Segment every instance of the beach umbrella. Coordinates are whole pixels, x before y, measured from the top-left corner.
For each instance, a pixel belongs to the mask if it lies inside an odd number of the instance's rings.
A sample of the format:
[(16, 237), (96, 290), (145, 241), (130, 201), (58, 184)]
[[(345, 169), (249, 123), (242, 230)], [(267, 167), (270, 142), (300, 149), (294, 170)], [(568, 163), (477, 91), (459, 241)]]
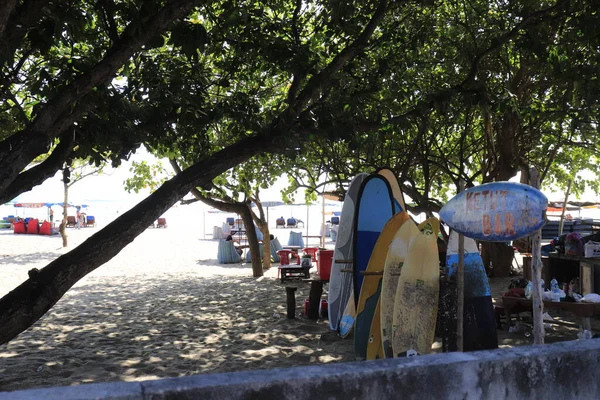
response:
[[(285, 204), (283, 201), (261, 201), (261, 203), (262, 207), (266, 208), (267, 216), (267, 225), (269, 221), (269, 208), (272, 207), (276, 207), (281, 206)], [(253, 201), (252, 203), (252, 207), (256, 207), (256, 205)]]

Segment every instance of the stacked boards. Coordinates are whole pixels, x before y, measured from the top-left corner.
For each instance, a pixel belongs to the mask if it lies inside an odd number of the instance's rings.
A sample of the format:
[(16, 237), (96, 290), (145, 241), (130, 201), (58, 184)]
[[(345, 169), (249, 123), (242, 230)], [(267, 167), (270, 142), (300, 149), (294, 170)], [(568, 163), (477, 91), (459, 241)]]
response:
[[(353, 239), (354, 249), (349, 250), (343, 246), (345, 241), (338, 243), (340, 255), (334, 256), (334, 261), (353, 261), (352, 275), (348, 274), (346, 263), (339, 262), (332, 272), (331, 299), (340, 299), (334, 306), (330, 322), (332, 329), (336, 324), (341, 336), (345, 337), (353, 328), (355, 333), (354, 340), (356, 355), (360, 358), (373, 359), (405, 354), (412, 349), (421, 354), (428, 353), (432, 344), (437, 313), (437, 305), (439, 278), (439, 268), (436, 235), (431, 231), (423, 235), (404, 210), (404, 201), (395, 176), (388, 170), (382, 170), (363, 179), (357, 197), (346, 196), (339, 229), (343, 232), (343, 223), (351, 220), (344, 218), (346, 202), (351, 200), (355, 210)], [(354, 297), (350, 296), (340, 319), (339, 314), (335, 315), (341, 304), (338, 286), (346, 293), (347, 275), (352, 277)], [(398, 349), (393, 348), (393, 338), (404, 340)], [(408, 272), (402, 281), (403, 265)]]
[[(353, 283), (352, 274), (342, 272), (342, 269), (350, 268), (351, 264), (343, 262), (353, 260), (354, 239), (354, 226), (355, 206), (362, 183), (368, 174), (362, 173), (357, 175), (351, 183), (346, 194), (342, 208), (338, 233), (334, 253), (329, 285), (328, 304), (329, 321), (330, 327), (334, 331), (338, 330), (341, 319), (348, 304), (348, 299), (353, 298), (352, 293)], [(349, 331), (350, 327), (345, 327), (344, 332)]]
[[(490, 349), (494, 349), (498, 347), (496, 324), (488, 277), (475, 240), (465, 237), (464, 242), (464, 296), (463, 325), (463, 345), (464, 351), (472, 351)], [(449, 236), (446, 264), (449, 278), (456, 274), (458, 262), (458, 233), (454, 230)]]
[[(439, 220), (429, 220), (417, 227), (404, 210), (404, 202), (395, 176), (388, 169), (362, 178), (360, 183), (353, 181), (351, 187), (359, 192), (350, 191), (346, 199), (349, 203), (348, 210), (353, 209), (355, 215), (344, 217), (346, 202), (341, 217), (346, 221), (348, 232), (337, 245), (330, 291), (330, 327), (340, 329), (340, 335), (344, 337), (353, 329), (355, 330), (355, 350), (358, 357), (370, 359), (394, 357), (429, 353), (434, 339), (439, 295), (439, 258), (437, 245)], [(464, 326), (465, 350), (473, 350), (497, 348), (496, 328), (487, 276), (474, 241), (467, 239), (465, 245), (465, 303)], [(457, 234), (452, 234), (448, 247), (447, 260), (449, 275), (455, 274), (458, 257)], [(513, 234), (511, 215), (502, 220), (495, 216), (493, 222), (504, 221), (509, 228), (502, 229), (504, 234)], [(493, 211), (497, 208), (506, 210), (505, 202), (494, 199)], [(490, 235), (490, 230), (484, 217), (482, 225), (484, 235)], [(456, 223), (465, 215), (455, 213), (451, 222)], [(492, 227), (492, 233), (500, 233), (501, 229)], [(340, 221), (340, 232), (344, 232), (343, 225), (344, 221)], [(506, 192), (500, 191), (498, 197), (504, 196)], [(530, 199), (536, 197), (528, 192)], [(515, 232), (519, 230), (515, 222)], [(348, 268), (352, 261), (352, 269)]]

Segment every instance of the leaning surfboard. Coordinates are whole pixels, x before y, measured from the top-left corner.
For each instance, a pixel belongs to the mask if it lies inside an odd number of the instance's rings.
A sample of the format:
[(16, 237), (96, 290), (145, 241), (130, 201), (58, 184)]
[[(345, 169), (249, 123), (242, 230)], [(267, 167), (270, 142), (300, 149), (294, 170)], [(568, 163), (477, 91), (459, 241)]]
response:
[(466, 236), (477, 240), (490, 241), (511, 241), (529, 235), (538, 230), (546, 223), (546, 212), (548, 201), (544, 194), (531, 186), (513, 182), (494, 182), (473, 187), (458, 194), (442, 207), (439, 214), (441, 219), (456, 231)]
[[(473, 239), (464, 238), (464, 294), (463, 327), (463, 346), (465, 351), (472, 351), (498, 348), (498, 342), (495, 317), (488, 278), (476, 243)], [(449, 277), (456, 275), (458, 263), (458, 233), (454, 231), (450, 234), (447, 251), (446, 264)]]
[(414, 351), (418, 354), (425, 354), (430, 353), (434, 338), (439, 294), (439, 260), (437, 244), (437, 238), (432, 231), (414, 235), (408, 246), (408, 252), (403, 265), (395, 298), (392, 333), (392, 349), (395, 357), (404, 356)]
[(339, 329), (339, 324), (348, 301), (351, 296), (353, 278), (351, 273), (347, 273), (340, 271), (343, 269), (352, 269), (352, 264), (346, 264), (338, 261), (351, 261), (353, 257), (353, 246), (355, 206), (359, 190), (364, 180), (370, 174), (364, 173), (360, 173), (352, 180), (347, 191), (342, 208), (340, 219), (339, 229), (334, 251), (334, 256), (332, 265), (329, 285), (328, 304), (328, 312), (330, 328), (335, 331)]
[(371, 325), (370, 332), (369, 341), (367, 347), (367, 360), (381, 359), (385, 358), (383, 352), (381, 330), (381, 295), (377, 304)]
[[(384, 226), (373, 248), (367, 268), (366, 268), (356, 313), (354, 343), (356, 356), (360, 358), (367, 358), (367, 346), (370, 340), (374, 340), (371, 336), (371, 327), (376, 307), (381, 293), (383, 273), (388, 249), (395, 234), (406, 219), (404, 213), (398, 213), (391, 217)], [(381, 331), (378, 330), (372, 334), (379, 336)]]
[(416, 225), (410, 218), (407, 212), (403, 212), (397, 215), (404, 221), (391, 241), (386, 257), (382, 282), (382, 290), (380, 298), (380, 312), (381, 344), (385, 359), (393, 357), (392, 346), (391, 342), (394, 304), (398, 283), (404, 261), (408, 251), (408, 246), (413, 236), (419, 233)]
[(385, 178), (377, 174), (372, 174), (364, 180), (359, 191), (355, 213), (354, 222), (354, 251), (353, 266), (355, 303), (358, 309), (358, 302), (363, 280), (363, 273), (367, 268), (375, 245), (385, 225), (394, 214), (395, 209), (393, 197), (389, 183)]
[(387, 168), (381, 168), (376, 171), (376, 173), (384, 177), (388, 182), (392, 191), (393, 196), (395, 203), (395, 212), (397, 213), (402, 211), (406, 211), (406, 208), (403, 195), (399, 185), (398, 180), (394, 172)]
[(346, 305), (342, 313), (341, 319), (339, 323), (339, 333), (340, 337), (345, 338), (349, 336), (353, 332), (355, 323), (356, 309), (354, 299), (352, 285), (351, 288), (349, 297), (346, 302)]

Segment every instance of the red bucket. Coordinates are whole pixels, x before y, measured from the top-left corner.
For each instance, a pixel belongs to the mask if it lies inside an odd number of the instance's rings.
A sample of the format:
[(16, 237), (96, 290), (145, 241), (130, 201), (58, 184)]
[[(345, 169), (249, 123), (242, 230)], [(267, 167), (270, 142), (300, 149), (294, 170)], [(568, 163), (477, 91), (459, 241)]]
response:
[(328, 302), (326, 299), (322, 299), (320, 305), (320, 314), (322, 318), (328, 318)]
[(308, 315), (308, 311), (310, 302), (310, 299), (308, 298), (306, 298), (304, 304), (304, 314), (307, 315)]

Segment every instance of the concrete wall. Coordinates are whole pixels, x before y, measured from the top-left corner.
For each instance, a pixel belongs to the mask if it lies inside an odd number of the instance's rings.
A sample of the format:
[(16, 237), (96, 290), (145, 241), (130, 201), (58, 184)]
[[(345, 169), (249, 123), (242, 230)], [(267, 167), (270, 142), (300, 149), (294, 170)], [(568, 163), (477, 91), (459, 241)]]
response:
[(600, 399), (600, 340), (563, 342), (544, 346), (531, 346), (491, 351), (441, 354), (400, 359), (321, 365), (316, 366), (204, 375), (141, 382), (96, 384), (0, 393), (0, 399), (22, 400), (41, 399), (45, 400), (98, 399), (302, 399), (310, 400), (327, 399), (500, 399), (593, 399)]

